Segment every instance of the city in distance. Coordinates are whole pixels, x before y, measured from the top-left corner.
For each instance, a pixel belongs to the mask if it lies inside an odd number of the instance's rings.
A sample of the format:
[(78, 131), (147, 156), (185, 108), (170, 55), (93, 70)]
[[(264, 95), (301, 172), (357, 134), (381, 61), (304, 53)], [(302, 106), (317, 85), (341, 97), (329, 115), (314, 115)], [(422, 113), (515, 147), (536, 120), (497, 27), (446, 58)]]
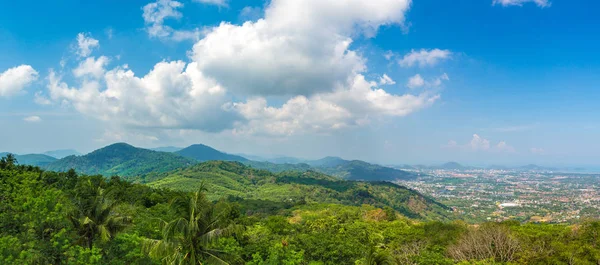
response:
[(600, 1), (526, 0), (437, 1), (433, 0), (183, 0), (65, 1), (5, 1), (0, 4), (0, 264), (128, 264), (371, 265), (380, 264), (433, 265), (600, 264), (600, 52)]

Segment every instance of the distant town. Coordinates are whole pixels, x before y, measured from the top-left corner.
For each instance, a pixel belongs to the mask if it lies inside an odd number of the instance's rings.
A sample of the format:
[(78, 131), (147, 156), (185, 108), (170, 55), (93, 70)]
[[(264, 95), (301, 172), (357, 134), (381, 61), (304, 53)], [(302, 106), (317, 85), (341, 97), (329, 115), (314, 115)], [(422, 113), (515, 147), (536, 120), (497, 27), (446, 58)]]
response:
[(600, 186), (598, 181), (600, 174), (557, 173), (552, 171), (537, 171), (485, 169), (418, 169), (410, 168), (405, 170), (418, 173), (419, 177), (413, 181), (398, 181), (398, 183), (432, 197), (453, 208), (456, 214), (460, 216), (462, 220), (473, 223), (485, 221), (496, 221), (513, 220), (525, 222), (570, 223), (587, 218), (600, 218)]

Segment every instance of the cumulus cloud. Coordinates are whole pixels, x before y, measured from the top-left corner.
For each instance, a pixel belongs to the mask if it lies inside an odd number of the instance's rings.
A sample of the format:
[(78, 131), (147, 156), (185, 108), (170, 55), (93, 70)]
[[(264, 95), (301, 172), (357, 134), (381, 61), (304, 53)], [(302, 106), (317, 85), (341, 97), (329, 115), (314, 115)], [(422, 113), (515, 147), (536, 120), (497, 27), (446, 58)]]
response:
[(90, 34), (88, 33), (79, 33), (77, 36), (77, 49), (76, 53), (81, 57), (86, 57), (90, 55), (93, 50), (94, 49), (98, 47), (99, 47), (99, 41), (96, 39), (92, 38)]
[(508, 153), (513, 153), (517, 150), (512, 146), (508, 144), (504, 141), (500, 141), (496, 144), (492, 145), (489, 140), (477, 134), (473, 134), (471, 140), (467, 143), (462, 145), (451, 139), (447, 144), (442, 147), (448, 148), (474, 152), (485, 152)]
[(73, 73), (75, 77), (90, 76), (96, 78), (101, 78), (105, 71), (105, 67), (109, 61), (108, 57), (104, 56), (100, 56), (98, 59), (91, 57), (86, 58), (85, 60), (80, 62), (79, 66), (77, 68), (73, 69)]
[(41, 122), (42, 119), (38, 116), (27, 116), (29, 117), (25, 117), (23, 120), (27, 122), (34, 123)]
[(229, 6), (228, 5), (228, 1), (226, 0), (194, 0), (192, 1), (197, 2), (205, 4), (209, 4), (225, 7)]
[(21, 65), (6, 70), (6, 71), (0, 73), (0, 97), (9, 97), (18, 93), (33, 82), (38, 79), (38, 72), (34, 68), (29, 65)]
[(374, 1), (356, 0), (333, 1), (313, 0), (302, 1), (286, 0), (275, 0), (265, 9), (265, 17), (254, 22), (247, 22), (240, 26), (227, 23), (223, 23), (209, 30), (204, 38), (194, 45), (192, 56), (202, 72), (217, 79), (226, 87), (236, 93), (250, 95), (309, 95), (324, 91), (331, 91), (338, 86), (347, 86), (357, 74), (366, 71), (365, 59), (350, 48), (352, 37), (358, 35), (373, 36), (381, 25), (404, 23), (404, 15), (410, 4), (410, 0), (378, 0)]
[(431, 50), (422, 49), (418, 51), (417, 50), (413, 50), (409, 53), (404, 56), (398, 63), (403, 67), (412, 67), (416, 65), (420, 67), (431, 66), (438, 64), (440, 61), (444, 60), (449, 59), (452, 53), (448, 50), (433, 49)]
[(195, 40), (199, 39), (201, 33), (199, 29), (185, 30), (175, 30), (171, 27), (164, 24), (167, 19), (179, 20), (182, 16), (182, 14), (179, 10), (184, 6), (181, 2), (170, 0), (156, 0), (158, 1), (146, 5), (142, 8), (143, 12), (143, 18), (145, 22), (148, 35), (152, 38), (171, 39), (176, 41), (191, 40)]
[(432, 79), (429, 81), (424, 80), (420, 74), (416, 74), (415, 76), (410, 77), (407, 83), (407, 87), (413, 89), (421, 87), (425, 87), (432, 88), (438, 87), (442, 85), (443, 81), (447, 81), (449, 80), (449, 76), (445, 73), (443, 73), (443, 74), (437, 77)]
[[(360, 54), (350, 49), (353, 37), (359, 36), (372, 37), (381, 25), (402, 24), (410, 4), (410, 0), (273, 0), (265, 10), (265, 17), (254, 22), (247, 22), (242, 25), (223, 23), (207, 30), (189, 53), (191, 62), (165, 61), (156, 64), (150, 72), (142, 76), (137, 75), (125, 65), (106, 70), (107, 63), (103, 57), (85, 59), (73, 72), (77, 82), (75, 86), (67, 84), (59, 73), (50, 71), (47, 88), (50, 101), (68, 105), (86, 115), (118, 124), (128, 128), (145, 128), (197, 130), (212, 132), (229, 130), (233, 133), (284, 136), (301, 133), (321, 133), (368, 124), (372, 118), (387, 117), (401, 117), (434, 104), (441, 95), (424, 90), (417, 94), (396, 95), (383, 90), (378, 86), (393, 84), (393, 80), (385, 74), (377, 80), (367, 80), (365, 60)], [(150, 28), (157, 26), (156, 36), (174, 36), (173, 30), (163, 24), (166, 18), (178, 18), (182, 15), (177, 11), (182, 5), (173, 1), (161, 0), (144, 7), (144, 17)], [(283, 104), (275, 106), (268, 101), (272, 98), (283, 99)]]
[(257, 20), (261, 18), (262, 16), (262, 9), (261, 7), (257, 7), (245, 6), (240, 12), (239, 17), (240, 19), (245, 21), (250, 20)]
[(493, 5), (512, 6), (521, 6), (526, 3), (534, 3), (538, 6), (544, 8), (544, 7), (548, 7), (552, 4), (547, 0), (493, 0)]

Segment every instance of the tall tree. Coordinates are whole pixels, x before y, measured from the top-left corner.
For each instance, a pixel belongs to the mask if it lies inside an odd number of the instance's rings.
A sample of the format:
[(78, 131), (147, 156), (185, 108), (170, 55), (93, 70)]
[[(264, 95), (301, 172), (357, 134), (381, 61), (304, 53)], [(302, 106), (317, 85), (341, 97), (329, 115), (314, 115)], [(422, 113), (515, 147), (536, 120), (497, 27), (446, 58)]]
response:
[(159, 240), (155, 240), (149, 239), (145, 241), (144, 246), (145, 251), (153, 258), (160, 259), (167, 264), (205, 264), (229, 264), (226, 260), (233, 258), (230, 254), (216, 248), (214, 243), (221, 238), (231, 236), (237, 232), (241, 232), (242, 227), (238, 225), (227, 225), (226, 213), (217, 211), (212, 203), (207, 200), (204, 193), (205, 189), (203, 185), (194, 193), (182, 195), (172, 201), (171, 207), (178, 217), (169, 222), (163, 222), (163, 239)]
[(74, 203), (76, 209), (70, 217), (70, 220), (80, 236), (83, 245), (91, 249), (95, 240), (99, 239), (104, 242), (108, 241), (125, 228), (130, 222), (130, 218), (125, 216), (118, 215), (114, 210), (117, 205), (118, 201), (109, 201), (104, 190), (99, 186), (94, 184), (89, 180), (79, 187)]

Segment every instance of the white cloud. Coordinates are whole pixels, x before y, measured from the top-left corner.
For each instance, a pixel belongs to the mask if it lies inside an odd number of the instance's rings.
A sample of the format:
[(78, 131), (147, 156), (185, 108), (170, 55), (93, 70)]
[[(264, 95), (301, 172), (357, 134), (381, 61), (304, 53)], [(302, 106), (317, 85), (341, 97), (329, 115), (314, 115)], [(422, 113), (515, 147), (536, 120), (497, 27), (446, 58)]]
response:
[(380, 78), (379, 85), (392, 85), (396, 84), (396, 82), (388, 76), (386, 75), (388, 74), (385, 74), (381, 77)]
[(197, 2), (205, 4), (209, 4), (225, 7), (229, 6), (228, 5), (228, 1), (226, 0), (194, 0), (192, 1)]
[(108, 57), (104, 56), (101, 56), (97, 59), (90, 57), (86, 58), (85, 60), (80, 62), (79, 66), (73, 70), (74, 77), (92, 76), (90, 77), (100, 78), (105, 72), (105, 67), (109, 61)]
[(449, 76), (445, 73), (443, 73), (443, 74), (429, 81), (424, 80), (420, 74), (417, 74), (409, 79), (407, 83), (407, 87), (413, 89), (421, 87), (434, 88), (439, 87), (442, 85), (443, 81), (447, 81), (449, 80)]
[(353, 36), (360, 35), (373, 36), (381, 25), (404, 23), (404, 14), (409, 8), (410, 0), (346, 0), (342, 1), (326, 0), (275, 0), (265, 9), (265, 18), (252, 22), (247, 22), (240, 26), (224, 23), (211, 29), (193, 48), (192, 58), (197, 61), (200, 71), (214, 78), (234, 92), (249, 95), (309, 95), (322, 91), (331, 91), (338, 86), (347, 86), (357, 74), (366, 71), (365, 59), (356, 52), (349, 49)]
[(278, 135), (287, 135), (310, 132), (325, 133), (344, 128), (359, 126), (367, 124), (370, 116), (395, 116), (399, 117), (407, 115), (422, 108), (429, 106), (439, 99), (439, 95), (433, 95), (425, 92), (419, 95), (404, 95), (400, 96), (390, 94), (381, 89), (376, 88), (376, 83), (367, 81), (360, 75), (353, 81), (350, 89), (343, 89), (332, 92), (316, 94), (310, 97), (300, 96), (294, 97), (278, 108), (268, 106), (265, 98), (257, 98), (244, 103), (235, 104), (234, 107), (251, 122), (235, 131), (243, 133)]
[(38, 72), (34, 68), (29, 65), (21, 65), (6, 70), (6, 71), (0, 73), (0, 97), (9, 97), (18, 93), (33, 82), (38, 79)]
[(484, 152), (507, 153), (515, 153), (516, 149), (512, 146), (508, 144), (504, 141), (500, 141), (493, 146), (489, 140), (477, 134), (473, 134), (471, 140), (467, 143), (463, 145), (459, 144), (453, 140), (449, 141), (447, 145), (441, 146), (444, 148), (448, 148), (474, 152)]
[(495, 147), (497, 151), (504, 152), (514, 153), (515, 152), (515, 148), (509, 145), (504, 141), (500, 141)]
[(412, 89), (415, 88), (421, 87), (425, 85), (425, 81), (421, 76), (420, 74), (416, 74), (416, 75), (410, 78), (407, 84), (408, 87)]
[(184, 30), (175, 30), (171, 27), (164, 24), (166, 19), (171, 19), (178, 20), (182, 17), (182, 13), (178, 9), (183, 8), (184, 5), (180, 2), (171, 0), (156, 0), (158, 1), (146, 5), (142, 8), (143, 12), (143, 18), (145, 22), (148, 35), (153, 38), (158, 38), (165, 39), (169, 38), (176, 41), (189, 40), (198, 40), (201, 34), (200, 29)]
[(490, 148), (490, 144), (489, 140), (485, 139), (480, 136), (476, 134), (474, 134), (470, 142), (469, 141), (469, 146), (472, 150), (476, 151), (481, 150), (489, 150)]
[(99, 41), (96, 39), (92, 38), (90, 34), (88, 33), (79, 33), (77, 37), (77, 49), (76, 53), (81, 57), (86, 57), (90, 55), (93, 49), (99, 47)]
[(433, 49), (429, 50), (423, 49), (419, 51), (413, 50), (409, 53), (404, 56), (398, 63), (403, 67), (412, 67), (416, 65), (420, 67), (431, 66), (435, 65), (443, 60), (449, 59), (452, 53), (448, 50)]
[(38, 116), (28, 116), (23, 119), (24, 121), (34, 123), (41, 122), (42, 119)]
[(552, 4), (547, 0), (493, 0), (493, 5), (512, 6), (521, 6), (526, 3), (530, 3), (528, 2), (534, 3), (538, 6), (544, 8), (544, 7), (548, 7)]
[[(381, 25), (402, 24), (410, 4), (410, 0), (272, 0), (265, 11), (265, 18), (239, 25), (223, 23), (206, 31), (190, 53), (191, 62), (176, 61), (159, 63), (145, 76), (136, 76), (126, 65), (105, 71), (106, 63), (99, 62), (100, 58), (82, 62), (81, 69), (95, 69), (76, 71), (76, 86), (70, 86), (52, 71), (49, 76), (48, 93), (50, 100), (71, 106), (83, 114), (133, 129), (137, 128), (199, 130), (209, 132), (229, 130), (237, 134), (253, 134), (283, 136), (301, 133), (324, 133), (345, 128), (366, 125), (374, 118), (401, 117), (429, 106), (439, 99), (440, 95), (426, 91), (416, 94), (394, 95), (378, 87), (379, 83), (392, 84), (393, 80), (386, 75), (378, 80), (365, 80), (365, 59), (358, 53), (349, 49), (353, 37), (358, 35), (373, 36)], [(182, 15), (177, 10), (182, 4), (163, 0), (144, 6), (144, 17), (149, 26), (165, 29), (163, 22), (167, 18), (177, 18)], [(273, 95), (285, 102), (279, 106), (271, 106), (268, 101)], [(167, 35), (173, 37), (175, 33), (166, 26)], [(158, 30), (156, 36), (166, 32)]]

